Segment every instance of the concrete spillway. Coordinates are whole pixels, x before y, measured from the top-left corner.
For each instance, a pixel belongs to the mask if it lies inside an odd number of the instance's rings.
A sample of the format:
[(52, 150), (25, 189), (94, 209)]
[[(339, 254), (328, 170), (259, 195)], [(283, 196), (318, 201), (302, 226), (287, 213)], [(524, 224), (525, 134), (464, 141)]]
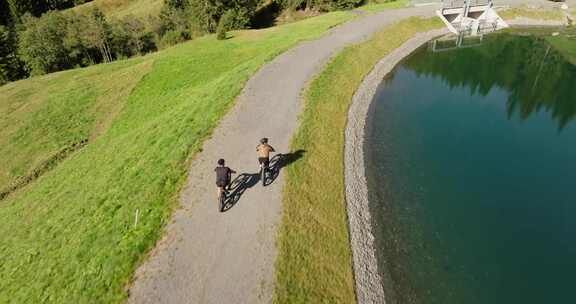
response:
[(451, 32), (455, 34), (463, 34), (475, 36), (481, 34), (494, 31), (499, 29), (509, 27), (506, 23), (496, 12), (492, 7), (493, 5), (492, 0), (450, 0), (448, 1), (442, 1), (442, 9), (438, 10), (437, 14), (443, 21)]

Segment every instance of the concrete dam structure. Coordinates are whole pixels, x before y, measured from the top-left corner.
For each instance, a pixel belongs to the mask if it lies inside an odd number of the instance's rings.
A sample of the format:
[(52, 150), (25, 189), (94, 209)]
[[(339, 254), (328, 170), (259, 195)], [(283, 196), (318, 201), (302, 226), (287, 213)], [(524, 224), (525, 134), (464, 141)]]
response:
[(446, 0), (442, 2), (442, 8), (437, 11), (437, 15), (441, 18), (451, 32), (458, 35), (466, 35), (475, 36), (494, 31), (508, 27), (507, 23), (499, 16), (493, 8), (493, 2), (490, 0)]

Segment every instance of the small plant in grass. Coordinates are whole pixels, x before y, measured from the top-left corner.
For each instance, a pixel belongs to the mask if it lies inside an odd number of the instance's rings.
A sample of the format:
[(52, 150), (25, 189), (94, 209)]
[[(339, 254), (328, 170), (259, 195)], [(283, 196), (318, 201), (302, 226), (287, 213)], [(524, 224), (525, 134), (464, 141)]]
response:
[(221, 20), (218, 25), (217, 30), (216, 37), (218, 40), (222, 40), (226, 39), (227, 33), (226, 27), (225, 26), (221, 18)]

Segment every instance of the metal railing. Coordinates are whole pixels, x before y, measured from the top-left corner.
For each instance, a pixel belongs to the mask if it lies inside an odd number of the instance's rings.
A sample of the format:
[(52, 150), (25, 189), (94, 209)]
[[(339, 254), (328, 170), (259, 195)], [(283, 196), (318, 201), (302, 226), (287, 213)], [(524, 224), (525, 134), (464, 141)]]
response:
[(490, 0), (468, 0), (470, 4), (470, 6), (483, 6), (491, 4), (492, 1)]
[(492, 1), (493, 0), (443, 0), (442, 3), (444, 9), (463, 8), (465, 8), (467, 3), (470, 6), (478, 6), (491, 5)]
[(467, 0), (443, 0), (442, 3), (444, 9), (458, 8), (462, 8), (465, 7), (466, 1)]

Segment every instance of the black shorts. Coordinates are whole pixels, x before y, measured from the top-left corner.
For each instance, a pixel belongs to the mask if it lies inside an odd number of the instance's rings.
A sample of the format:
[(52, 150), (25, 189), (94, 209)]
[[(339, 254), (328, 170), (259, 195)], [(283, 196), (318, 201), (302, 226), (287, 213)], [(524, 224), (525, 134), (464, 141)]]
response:
[(226, 187), (229, 183), (229, 181), (225, 180), (217, 180), (216, 183), (217, 187)]
[(267, 168), (269, 165), (269, 158), (267, 157), (260, 157), (258, 158), (259, 164), (264, 164)]

